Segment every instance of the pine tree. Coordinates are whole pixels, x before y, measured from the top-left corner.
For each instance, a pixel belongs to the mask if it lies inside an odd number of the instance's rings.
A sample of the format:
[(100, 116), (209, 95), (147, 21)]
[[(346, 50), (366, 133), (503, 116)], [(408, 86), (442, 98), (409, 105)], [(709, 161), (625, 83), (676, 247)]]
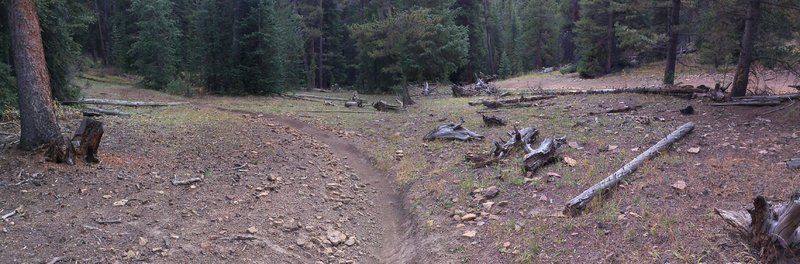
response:
[(128, 11), (135, 18), (136, 34), (127, 55), (134, 57), (132, 65), (135, 71), (143, 76), (143, 85), (157, 89), (163, 89), (176, 77), (178, 60), (177, 52), (180, 33), (174, 19), (171, 15), (173, 4), (167, 0), (133, 0)]

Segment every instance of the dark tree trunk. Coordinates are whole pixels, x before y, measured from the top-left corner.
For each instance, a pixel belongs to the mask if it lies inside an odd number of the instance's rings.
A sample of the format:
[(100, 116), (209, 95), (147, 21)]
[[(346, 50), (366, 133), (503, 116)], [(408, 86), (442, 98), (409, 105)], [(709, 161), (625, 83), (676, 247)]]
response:
[(324, 80), (323, 53), (324, 55), (323, 44), (324, 31), (323, 29), (324, 15), (324, 11), (322, 3), (322, 0), (319, 0), (319, 6), (318, 6), (320, 14), (319, 16), (318, 27), (320, 34), (318, 42), (319, 47), (318, 60), (318, 88), (322, 88), (326, 87)]
[(607, 7), (607, 21), (606, 44), (606, 50), (607, 54), (606, 56), (605, 73), (610, 73), (614, 65), (615, 40), (614, 23), (614, 14), (611, 5), (611, 1), (609, 0)]
[(486, 43), (487, 55), (486, 63), (488, 68), (489, 74), (495, 74), (496, 72), (494, 61), (494, 47), (491, 38), (489, 27), (489, 0), (483, 0), (484, 22), (484, 30)]
[(47, 70), (35, 0), (10, 0), (7, 7), (14, 58), (21, 123), (21, 134), (19, 148), (26, 150), (31, 150), (44, 144), (63, 145), (64, 139), (60, 134), (60, 130), (54, 113), (49, 74)]
[(668, 30), (669, 37), (666, 64), (663, 82), (664, 84), (673, 85), (675, 78), (675, 71), (677, 56), (677, 50), (679, 34), (678, 33), (678, 28), (680, 17), (680, 10), (681, 0), (672, 0), (672, 8), (670, 18), (670, 22)]
[(579, 19), (579, 0), (570, 0), (570, 4), (568, 14), (569, 23), (568, 27), (563, 34), (562, 39), (562, 62), (567, 63), (575, 63), (577, 60), (575, 53), (576, 47), (574, 41), (574, 33), (575, 25)]
[(733, 82), (733, 87), (731, 92), (733, 97), (740, 96), (744, 96), (746, 93), (749, 80), (749, 76), (752, 59), (752, 55), (758, 21), (760, 16), (760, 8), (761, 0), (749, 0), (749, 2), (746, 21), (741, 43), (741, 49), (737, 66)]

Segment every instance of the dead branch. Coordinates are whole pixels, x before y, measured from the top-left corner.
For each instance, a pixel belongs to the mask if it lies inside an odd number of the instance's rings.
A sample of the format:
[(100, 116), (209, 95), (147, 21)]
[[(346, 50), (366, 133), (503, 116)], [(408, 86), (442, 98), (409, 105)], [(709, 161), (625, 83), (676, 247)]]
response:
[(464, 120), (462, 118), (459, 124), (450, 123), (441, 125), (429, 132), (423, 139), (429, 141), (437, 139), (457, 140), (466, 141), (476, 139), (481, 140), (483, 136), (473, 132), (463, 127)]
[(180, 180), (176, 177), (178, 176), (176, 174), (173, 179), (171, 181), (172, 184), (176, 186), (185, 185), (189, 185), (198, 182), (202, 181), (202, 178), (195, 177), (184, 180)]
[(761, 254), (763, 263), (798, 263), (800, 254), (800, 241), (797, 228), (800, 224), (800, 193), (794, 193), (788, 202), (782, 203), (775, 202), (770, 203), (763, 196), (759, 196), (754, 199), (753, 208), (746, 211), (729, 211), (715, 208), (716, 213), (748, 240), (751, 246)]
[(599, 194), (609, 191), (610, 188), (615, 186), (627, 176), (635, 171), (644, 161), (652, 158), (664, 149), (680, 139), (687, 134), (692, 131), (694, 127), (694, 123), (689, 122), (681, 126), (637, 157), (609, 176), (583, 192), (569, 201), (566, 205), (564, 211), (565, 215), (578, 216), (592, 199)]
[(535, 150), (530, 145), (530, 141), (526, 142), (524, 147), (526, 154), (524, 157), (524, 167), (525, 171), (534, 172), (543, 166), (553, 162), (557, 159), (555, 153), (558, 148), (566, 143), (566, 137), (559, 138), (545, 138)]
[(22, 212), (21, 211), (23, 207), (21, 206), (18, 207), (10, 212), (1, 216), (0, 215), (0, 219), (4, 221), (20, 212)]
[(306, 98), (316, 99), (323, 100), (336, 101), (340, 101), (345, 102), (350, 101), (350, 99), (344, 98), (334, 97), (320, 96), (305, 94), (294, 94), (293, 96), (297, 97)]
[(506, 141), (501, 138), (497, 141), (493, 141), (491, 150), (487, 154), (475, 155), (468, 155), (465, 157), (467, 161), (473, 162), (475, 168), (490, 166), (496, 163), (513, 151), (524, 148), (525, 144), (534, 141), (538, 134), (538, 130), (530, 127), (524, 128), (520, 130), (515, 127), (514, 130), (507, 133), (510, 137), (508, 141)]
[(68, 257), (64, 256), (58, 256), (51, 259), (51, 260), (46, 263), (48, 264), (54, 264), (66, 259)]
[(126, 112), (115, 110), (110, 110), (92, 107), (86, 107), (86, 110), (82, 111), (83, 115), (86, 116), (97, 116), (104, 115), (119, 116), (129, 117), (131, 114)]
[(124, 106), (135, 107), (159, 107), (176, 106), (188, 104), (190, 102), (159, 102), (137, 101), (128, 101), (122, 100), (106, 99), (86, 98), (86, 99), (75, 101), (66, 101), (60, 102), (65, 105), (78, 104), (108, 105)]
[(99, 219), (94, 219), (94, 221), (98, 224), (117, 224), (122, 223), (122, 219), (101, 219), (97, 218)]
[(795, 100), (789, 100), (791, 101), (790, 104), (787, 105), (779, 108), (768, 111), (757, 116), (759, 116), (760, 117), (780, 111), (787, 109), (793, 106), (796, 102)]

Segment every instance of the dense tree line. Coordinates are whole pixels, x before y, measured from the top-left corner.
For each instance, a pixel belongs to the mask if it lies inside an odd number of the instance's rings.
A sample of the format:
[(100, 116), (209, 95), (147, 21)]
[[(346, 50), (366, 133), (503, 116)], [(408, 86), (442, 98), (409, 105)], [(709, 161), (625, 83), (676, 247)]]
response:
[[(548, 67), (562, 67), (563, 72), (577, 71), (583, 78), (593, 78), (628, 67), (696, 51), (702, 62), (719, 67), (736, 64), (742, 51), (742, 39), (749, 10), (757, 1), (760, 12), (753, 30), (754, 40), (751, 57), (757, 64), (768, 67), (798, 68), (799, 5), (793, 0), (440, 0), (425, 1), (389, 0), (38, 0), (46, 56), (55, 98), (64, 99), (75, 96), (77, 91), (70, 87), (70, 79), (80, 65), (82, 53), (97, 63), (142, 75), (144, 86), (176, 93), (189, 93), (192, 86), (204, 87), (208, 92), (222, 94), (266, 94), (305, 87), (353, 86), (366, 91), (392, 91), (392, 87), (418, 81), (471, 82), (478, 72), (508, 77)], [(14, 83), (7, 24), (3, 23), (0, 29), (0, 106), (14, 105)], [(667, 83), (674, 79), (674, 70), (667, 69), (664, 76)], [(7, 21), (4, 2), (2, 16)]]

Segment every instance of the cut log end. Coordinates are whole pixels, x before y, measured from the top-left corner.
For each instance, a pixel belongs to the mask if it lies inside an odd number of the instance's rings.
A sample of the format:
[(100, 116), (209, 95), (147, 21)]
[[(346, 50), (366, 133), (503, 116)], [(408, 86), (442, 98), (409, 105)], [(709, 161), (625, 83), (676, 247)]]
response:
[(761, 252), (762, 261), (766, 263), (798, 263), (800, 259), (800, 241), (797, 228), (800, 224), (800, 194), (795, 193), (788, 202), (778, 203), (770, 203), (763, 196), (759, 196), (754, 199), (752, 209), (736, 211), (731, 211), (720, 209), (714, 209), (716, 213), (727, 223), (735, 228), (737, 232), (743, 236), (756, 251)]

